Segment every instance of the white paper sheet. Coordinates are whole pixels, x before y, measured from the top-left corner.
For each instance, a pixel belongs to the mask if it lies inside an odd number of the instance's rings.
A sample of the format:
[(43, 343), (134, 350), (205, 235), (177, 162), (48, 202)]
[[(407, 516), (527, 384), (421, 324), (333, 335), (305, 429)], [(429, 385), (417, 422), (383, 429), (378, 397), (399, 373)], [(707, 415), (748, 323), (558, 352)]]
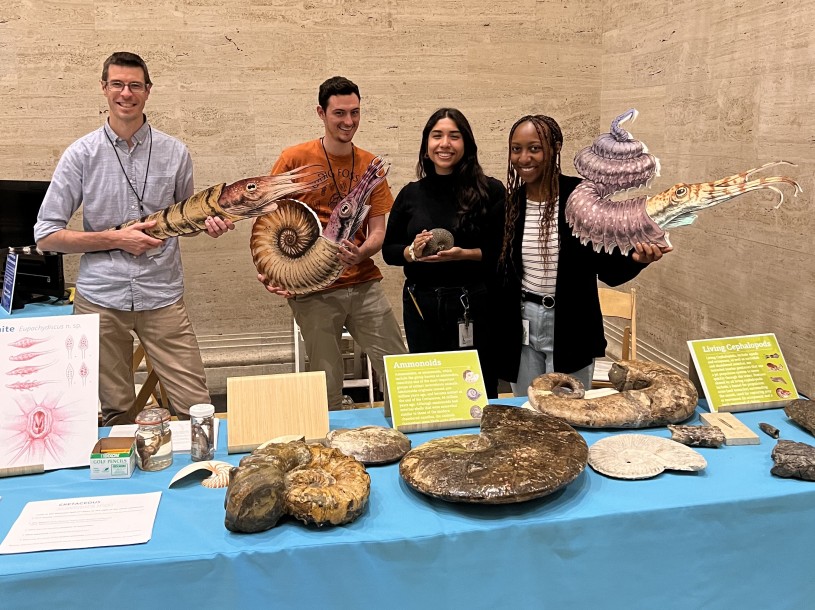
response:
[[(172, 437), (173, 453), (189, 453), (191, 450), (191, 427), (189, 421), (171, 421), (170, 426)], [(108, 437), (119, 437), (134, 436), (137, 429), (136, 424), (130, 425), (116, 425), (112, 427)], [(217, 444), (219, 425), (219, 418), (214, 418), (214, 447), (217, 451)]]
[(0, 546), (0, 554), (24, 553), (51, 550), (72, 549), (127, 545), (144, 543), (150, 540), (157, 510), (162, 492), (151, 493), (90, 497), (69, 498), (27, 503)]

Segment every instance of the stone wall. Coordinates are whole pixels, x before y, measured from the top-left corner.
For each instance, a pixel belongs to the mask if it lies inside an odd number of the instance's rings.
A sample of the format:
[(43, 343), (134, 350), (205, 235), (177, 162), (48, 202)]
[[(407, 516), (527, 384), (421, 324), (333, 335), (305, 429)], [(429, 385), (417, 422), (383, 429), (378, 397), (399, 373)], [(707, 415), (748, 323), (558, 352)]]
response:
[[(762, 4), (757, 1), (514, 1), (338, 0), (329, 2), (276, 0), (27, 1), (11, 0), (0, 6), (0, 179), (48, 179), (65, 146), (103, 121), (108, 110), (98, 84), (102, 61), (113, 50), (132, 50), (146, 58), (155, 84), (146, 110), (153, 125), (186, 141), (195, 160), (197, 189), (267, 172), (282, 147), (320, 135), (322, 126), (315, 114), (317, 85), (328, 76), (341, 73), (360, 84), (364, 117), (355, 142), (390, 159), (393, 193), (413, 177), (422, 126), (431, 112), (444, 104), (461, 108), (473, 124), (485, 170), (502, 180), (506, 175), (506, 130), (518, 116), (535, 111), (557, 117), (565, 132), (564, 171), (574, 174), (570, 159), (621, 111), (633, 106), (642, 113), (631, 129), (663, 162), (662, 176), (654, 185), (655, 192), (676, 182), (709, 180), (782, 158), (800, 165), (787, 171), (801, 181), (806, 193), (775, 211), (773, 197), (752, 194), (702, 215), (695, 225), (672, 232), (676, 252), (640, 275), (640, 339), (655, 357), (687, 364), (686, 339), (775, 331), (802, 391), (813, 391), (813, 270), (810, 215), (805, 213), (813, 187), (811, 153), (815, 131), (806, 101), (812, 98), (815, 2)], [(188, 303), (197, 331), (204, 338), (290, 329), (289, 308), (258, 285), (248, 251), (250, 223), (216, 241), (203, 236), (183, 240)], [(382, 266), (393, 307), (400, 312), (401, 271)], [(68, 257), (68, 276), (76, 271), (76, 257)]]

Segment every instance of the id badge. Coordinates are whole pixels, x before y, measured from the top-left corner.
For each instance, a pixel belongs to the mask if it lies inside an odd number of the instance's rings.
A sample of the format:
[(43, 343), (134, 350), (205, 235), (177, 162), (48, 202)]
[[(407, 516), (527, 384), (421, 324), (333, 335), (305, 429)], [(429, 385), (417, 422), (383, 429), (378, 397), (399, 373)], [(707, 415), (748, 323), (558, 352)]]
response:
[(467, 324), (461, 319), (458, 324), (459, 334), (459, 347), (471, 347), (475, 344), (473, 342), (474, 336), (473, 332), (474, 330), (474, 323), (471, 321)]
[(525, 319), (522, 319), (522, 345), (527, 346), (529, 345), (529, 321)]

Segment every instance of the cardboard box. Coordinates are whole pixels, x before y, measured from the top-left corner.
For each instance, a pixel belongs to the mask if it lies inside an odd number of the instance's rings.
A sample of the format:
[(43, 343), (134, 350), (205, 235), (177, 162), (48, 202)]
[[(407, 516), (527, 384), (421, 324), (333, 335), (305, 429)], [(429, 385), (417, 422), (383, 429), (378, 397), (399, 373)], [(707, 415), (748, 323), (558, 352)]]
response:
[(135, 437), (106, 437), (98, 440), (93, 449), (90, 459), (90, 479), (130, 478), (135, 468), (136, 463), (135, 442)]

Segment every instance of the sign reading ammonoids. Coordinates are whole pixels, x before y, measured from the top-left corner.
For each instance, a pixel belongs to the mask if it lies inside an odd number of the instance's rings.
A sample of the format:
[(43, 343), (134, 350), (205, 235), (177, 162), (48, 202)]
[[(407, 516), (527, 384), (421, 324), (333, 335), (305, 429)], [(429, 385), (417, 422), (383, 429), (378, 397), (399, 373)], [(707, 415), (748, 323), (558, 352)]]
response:
[(488, 400), (478, 355), (475, 350), (384, 356), (387, 382), (394, 427), (405, 432), (479, 426), (482, 411)]
[(688, 341), (689, 349), (700, 384), (709, 404), (711, 412), (726, 411), (741, 411), (782, 407), (799, 397), (774, 333), (701, 340)]

